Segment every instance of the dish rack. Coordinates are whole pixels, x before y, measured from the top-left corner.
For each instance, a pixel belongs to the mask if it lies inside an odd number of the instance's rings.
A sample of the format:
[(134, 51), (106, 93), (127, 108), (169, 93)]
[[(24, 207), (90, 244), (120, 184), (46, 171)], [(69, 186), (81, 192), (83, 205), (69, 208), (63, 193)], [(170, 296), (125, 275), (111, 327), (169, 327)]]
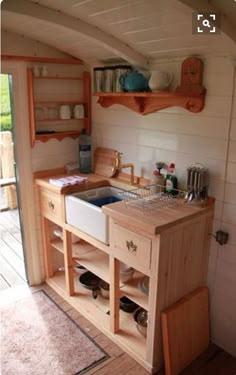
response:
[(152, 213), (161, 209), (169, 207), (174, 207), (178, 205), (183, 204), (186, 192), (181, 190), (176, 189), (172, 189), (172, 194), (164, 192), (164, 187), (160, 185), (155, 184), (151, 185), (147, 185), (144, 187), (118, 193), (125, 204), (127, 208), (134, 208), (142, 211), (146, 213)]

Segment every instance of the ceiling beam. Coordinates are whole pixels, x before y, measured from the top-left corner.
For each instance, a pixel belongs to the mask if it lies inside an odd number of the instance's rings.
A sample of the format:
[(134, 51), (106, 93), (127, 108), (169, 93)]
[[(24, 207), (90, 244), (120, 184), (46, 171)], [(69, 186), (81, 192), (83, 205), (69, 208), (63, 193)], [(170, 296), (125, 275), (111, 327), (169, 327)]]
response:
[(148, 60), (144, 56), (127, 45), (118, 39), (104, 32), (98, 28), (78, 18), (72, 17), (55, 10), (49, 8), (26, 0), (11, 0), (9, 1), (3, 1), (1, 5), (1, 10), (24, 15), (56, 25), (75, 31), (94, 41), (96, 43), (106, 49), (111, 51), (115, 54), (129, 62), (130, 64), (145, 68), (148, 68)]
[[(236, 42), (236, 26), (231, 23), (230, 21), (222, 12), (207, 1), (205, 0), (176, 0), (180, 3), (181, 3), (194, 11), (199, 12), (214, 12), (221, 13), (221, 17), (220, 30), (233, 41)], [(230, 0), (226, 0), (224, 1), (228, 1)]]

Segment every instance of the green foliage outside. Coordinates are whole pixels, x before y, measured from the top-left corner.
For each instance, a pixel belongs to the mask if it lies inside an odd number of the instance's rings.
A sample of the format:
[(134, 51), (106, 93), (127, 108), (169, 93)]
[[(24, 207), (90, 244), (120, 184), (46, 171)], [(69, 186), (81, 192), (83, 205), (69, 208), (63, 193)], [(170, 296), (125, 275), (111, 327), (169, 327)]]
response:
[(12, 131), (12, 124), (11, 109), (10, 102), (9, 81), (9, 76), (6, 74), (1, 74), (0, 77), (0, 93), (1, 91), (0, 100), (0, 105), (1, 125), (1, 131)]

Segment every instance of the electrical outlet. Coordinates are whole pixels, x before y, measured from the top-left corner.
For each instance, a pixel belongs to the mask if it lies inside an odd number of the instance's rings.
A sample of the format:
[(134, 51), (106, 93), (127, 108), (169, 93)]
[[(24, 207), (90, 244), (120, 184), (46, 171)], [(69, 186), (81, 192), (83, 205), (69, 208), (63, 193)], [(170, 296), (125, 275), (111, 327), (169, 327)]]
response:
[(216, 232), (216, 241), (221, 245), (223, 245), (227, 243), (228, 241), (229, 234), (226, 232), (220, 230)]

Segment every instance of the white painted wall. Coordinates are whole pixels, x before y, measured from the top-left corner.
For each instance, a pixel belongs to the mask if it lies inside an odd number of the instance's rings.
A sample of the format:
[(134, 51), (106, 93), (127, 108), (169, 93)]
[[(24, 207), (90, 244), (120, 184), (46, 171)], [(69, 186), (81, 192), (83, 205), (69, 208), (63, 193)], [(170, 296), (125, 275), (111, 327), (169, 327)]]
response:
[[(186, 169), (191, 163), (200, 162), (210, 169), (210, 194), (216, 197), (216, 205), (213, 234), (220, 229), (227, 231), (229, 235), (229, 241), (227, 245), (220, 247), (212, 237), (210, 253), (208, 281), (211, 299), (211, 316), (212, 340), (236, 356), (236, 229), (236, 105), (235, 72), (230, 59), (222, 57), (204, 59), (204, 85), (207, 89), (206, 102), (202, 112), (194, 114), (178, 107), (174, 107), (144, 116), (118, 105), (105, 109), (96, 104), (96, 98), (93, 99), (93, 140), (95, 145), (111, 147), (123, 152), (123, 161), (135, 163), (135, 174), (150, 178), (156, 161), (162, 161), (168, 164), (172, 161), (176, 163), (176, 172), (181, 186), (185, 188), (186, 180)], [(173, 88), (179, 84), (181, 61), (176, 60), (155, 65), (155, 68), (167, 69), (175, 74)], [(235, 96), (232, 101), (233, 91)]]

